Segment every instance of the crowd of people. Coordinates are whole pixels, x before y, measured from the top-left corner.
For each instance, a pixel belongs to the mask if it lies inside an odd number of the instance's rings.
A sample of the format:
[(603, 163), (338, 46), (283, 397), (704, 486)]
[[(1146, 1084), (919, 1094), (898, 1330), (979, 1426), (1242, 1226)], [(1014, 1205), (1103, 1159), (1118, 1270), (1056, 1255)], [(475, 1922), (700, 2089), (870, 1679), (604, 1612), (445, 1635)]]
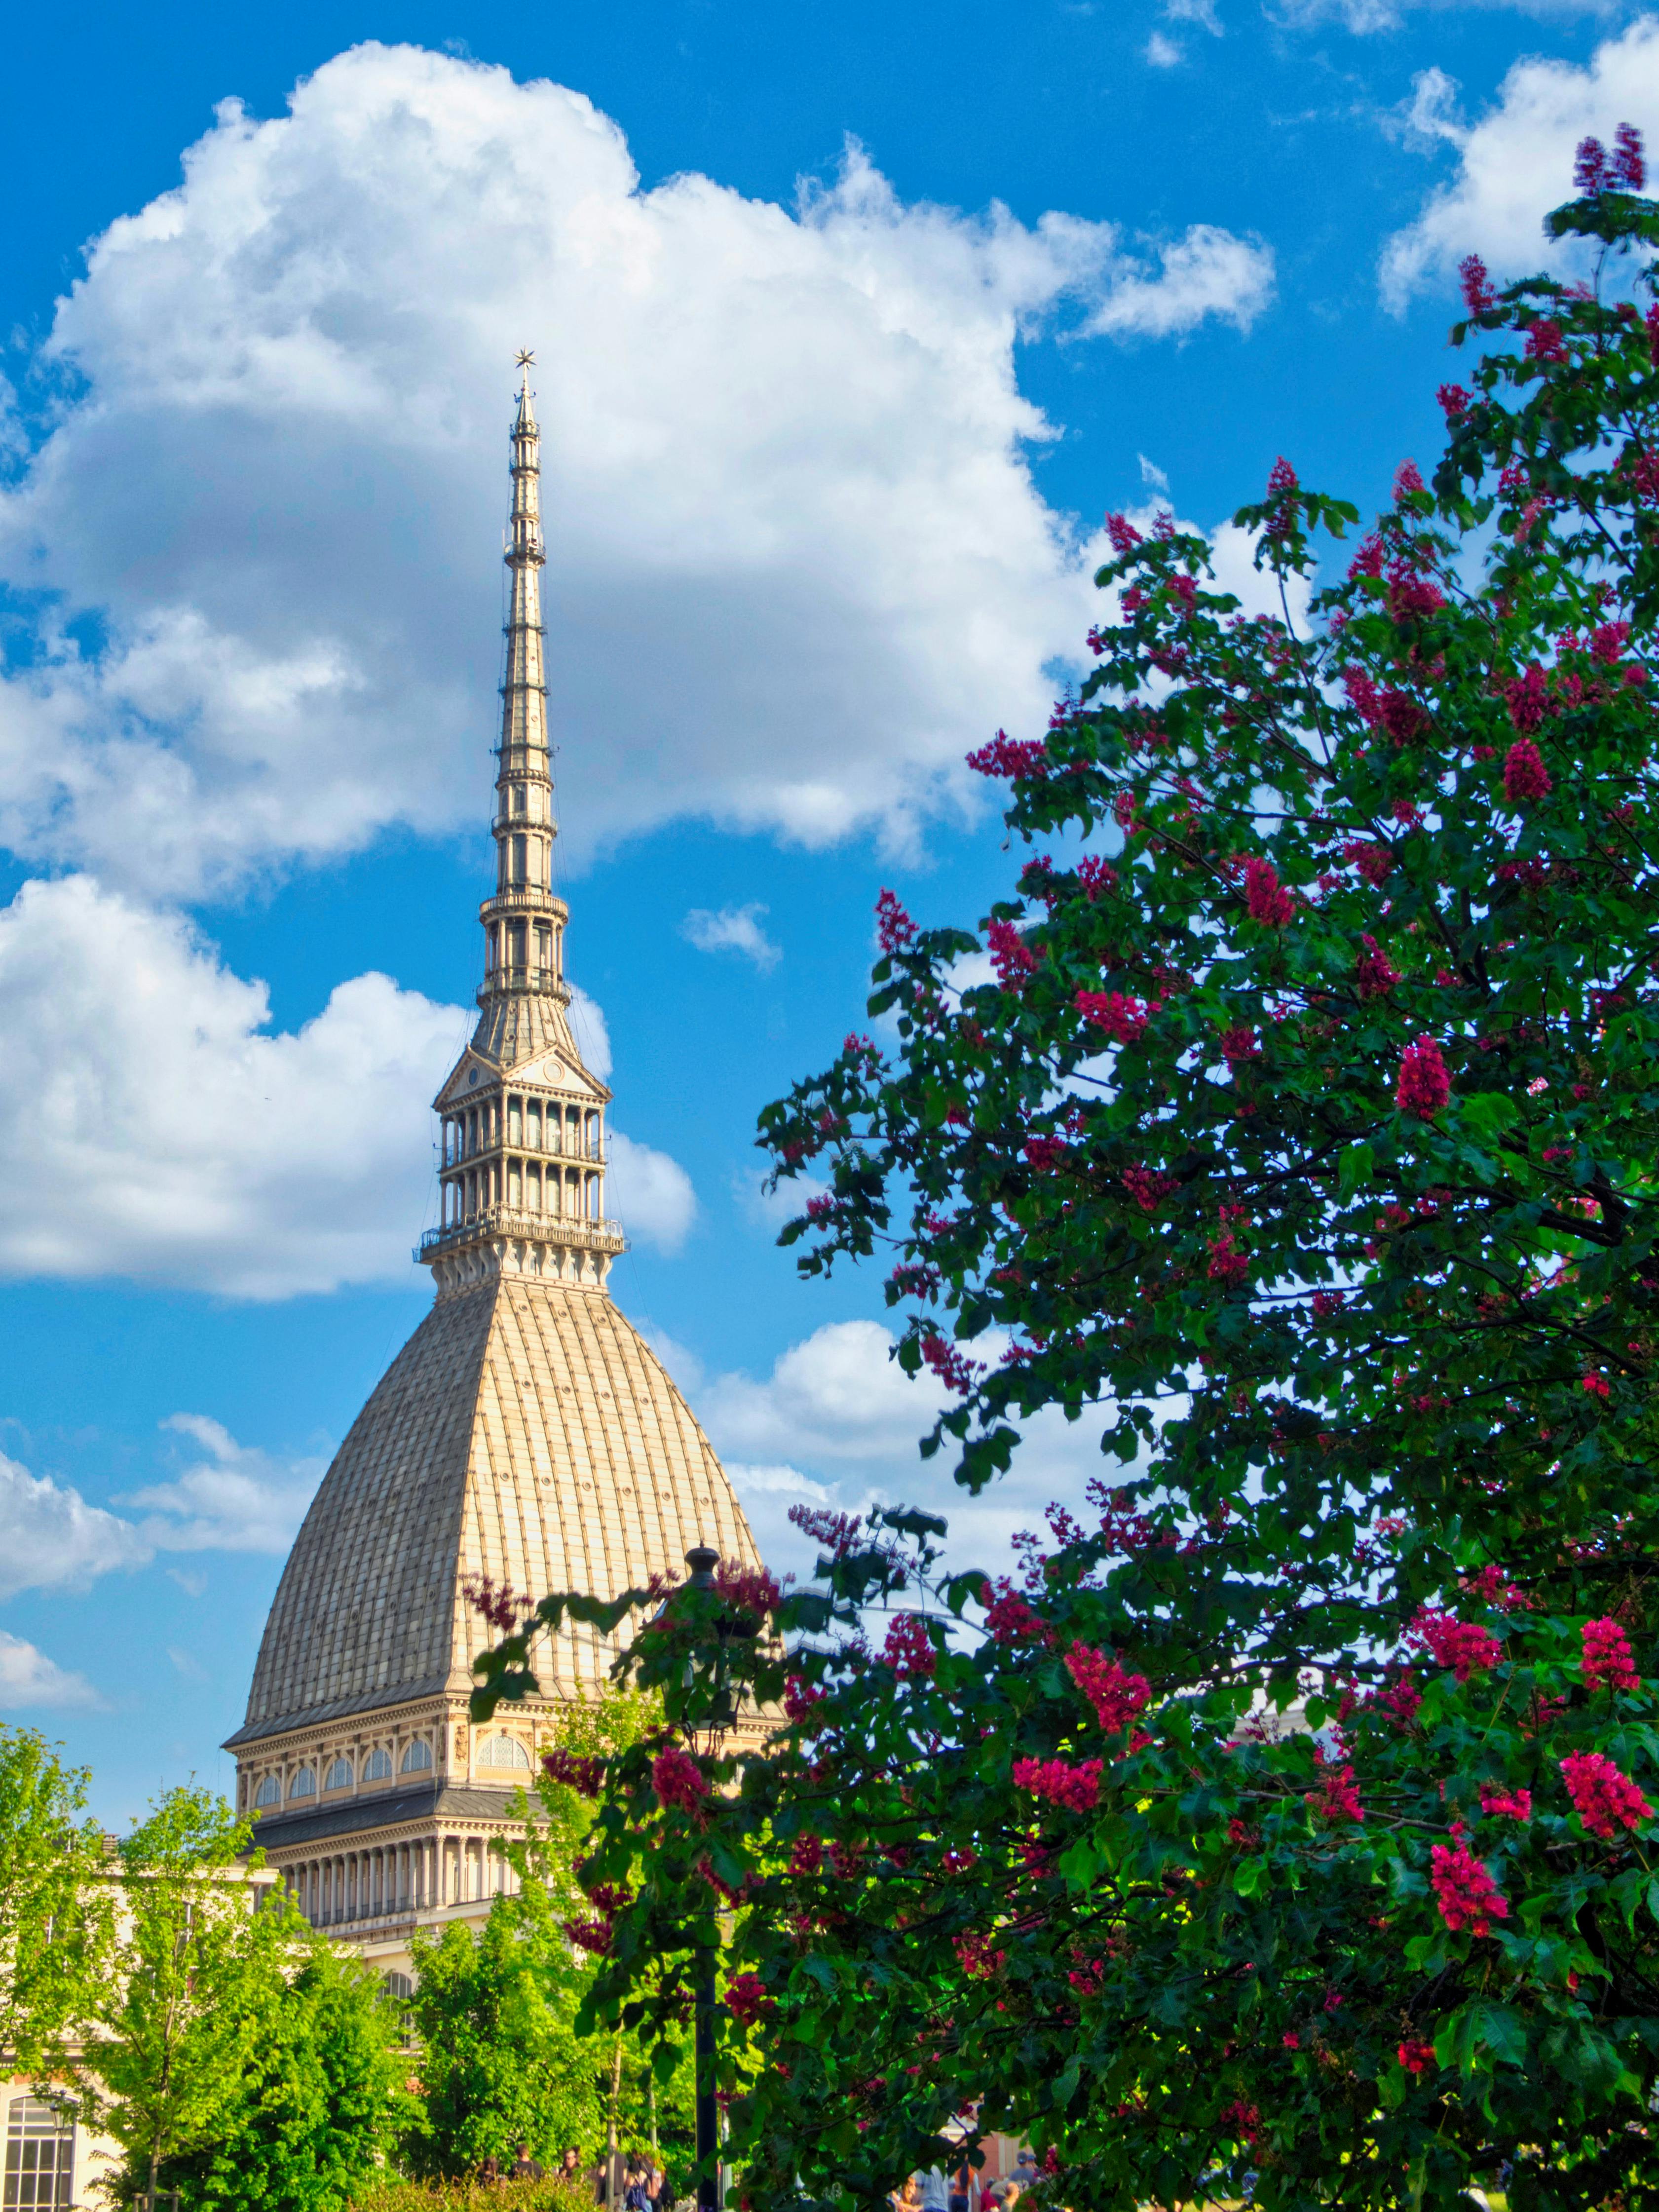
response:
[(988, 2180), (967, 2160), (947, 2173), (939, 2166), (913, 2174), (888, 2198), (894, 2212), (1013, 2212), (1024, 2196), (1032, 2167), (1029, 2153), (1022, 2152), (1015, 2173)]
[[(567, 2147), (553, 2171), (553, 2177), (592, 2192), (593, 2203), (611, 2212), (672, 2212), (673, 2199), (664, 2168), (640, 2153), (614, 2161), (603, 2158), (596, 2166), (585, 2163), (579, 2148)], [(487, 2180), (548, 2179), (548, 2168), (535, 2157), (530, 2144), (520, 2144), (515, 2159), (504, 2162), (492, 2158), (483, 2160), (478, 2178)]]

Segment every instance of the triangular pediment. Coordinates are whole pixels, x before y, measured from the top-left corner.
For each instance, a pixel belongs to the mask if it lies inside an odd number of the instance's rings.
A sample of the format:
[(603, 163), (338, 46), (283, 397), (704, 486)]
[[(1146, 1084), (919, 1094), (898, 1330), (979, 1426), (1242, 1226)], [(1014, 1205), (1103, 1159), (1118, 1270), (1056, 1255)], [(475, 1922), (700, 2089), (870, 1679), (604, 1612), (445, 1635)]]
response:
[(611, 1093), (571, 1056), (550, 1052), (534, 1061), (513, 1070), (514, 1080), (544, 1086), (600, 1103), (608, 1101)]
[(434, 1110), (441, 1113), (476, 1095), (495, 1079), (500, 1071), (470, 1049), (458, 1064), (434, 1101)]

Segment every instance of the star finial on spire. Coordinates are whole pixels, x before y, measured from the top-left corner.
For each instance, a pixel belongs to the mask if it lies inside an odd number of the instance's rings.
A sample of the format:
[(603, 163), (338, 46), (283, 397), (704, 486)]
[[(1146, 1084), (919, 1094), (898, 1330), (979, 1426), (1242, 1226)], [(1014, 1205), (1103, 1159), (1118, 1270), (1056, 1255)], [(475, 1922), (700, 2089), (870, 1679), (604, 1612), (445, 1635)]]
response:
[(515, 365), (526, 371), (529, 366), (533, 365), (536, 358), (532, 349), (520, 349), (515, 356)]

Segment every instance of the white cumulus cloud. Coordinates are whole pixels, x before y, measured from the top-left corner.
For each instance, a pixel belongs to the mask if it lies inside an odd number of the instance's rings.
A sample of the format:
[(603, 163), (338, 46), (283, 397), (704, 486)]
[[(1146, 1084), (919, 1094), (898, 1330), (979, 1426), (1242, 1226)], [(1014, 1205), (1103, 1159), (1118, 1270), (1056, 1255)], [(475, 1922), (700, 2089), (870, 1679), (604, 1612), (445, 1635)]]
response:
[(146, 1513), (139, 1532), (157, 1550), (253, 1552), (281, 1555), (289, 1550), (327, 1463), (320, 1457), (276, 1458), (258, 1449), (240, 1445), (221, 1423), (207, 1416), (180, 1412), (168, 1418), (162, 1427), (189, 1439), (204, 1455), (171, 1481), (146, 1486), (118, 1502)]
[(142, 1565), (151, 1555), (149, 1547), (130, 1524), (102, 1508), (88, 1504), (73, 1486), (60, 1486), (47, 1477), (35, 1477), (16, 1462), (0, 1454), (0, 1600), (29, 1589), (82, 1588), (106, 1572)]
[(922, 1461), (917, 1447), (950, 1395), (930, 1374), (909, 1379), (891, 1357), (894, 1338), (880, 1322), (866, 1320), (829, 1323), (782, 1352), (765, 1377), (732, 1373), (707, 1379), (678, 1347), (658, 1346), (691, 1401), (731, 1476), (769, 1565), (807, 1577), (817, 1551), (787, 1519), (792, 1504), (859, 1513), (877, 1504), (912, 1504), (945, 1516), (951, 1527), (949, 1553), (954, 1563), (1005, 1573), (1016, 1565), (1010, 1540), (1018, 1530), (1042, 1528), (1043, 1509), (1056, 1499), (1081, 1512), (1086, 1480), (1116, 1467), (1100, 1455), (1101, 1420), (1068, 1425), (1059, 1413), (1045, 1413), (1027, 1424), (1010, 1474), (973, 1498), (951, 1480), (955, 1457), (949, 1443), (934, 1460)]
[[(265, 985), (234, 975), (188, 922), (76, 876), (26, 884), (0, 918), (0, 1141), (12, 1163), (11, 1198), (0, 1220), (0, 1275), (88, 1278), (114, 1274), (265, 1298), (403, 1276), (434, 1188), (432, 1097), (465, 1041), (472, 1018), (369, 973), (338, 984), (320, 1013), (294, 1032), (272, 1032)], [(684, 1237), (696, 1209), (690, 1181), (673, 1160), (615, 1135), (616, 1210), (635, 1232), (672, 1246)], [(598, 1073), (610, 1065), (603, 1015), (590, 999), (576, 1006), (579, 1033)]]
[[(0, 576), (46, 609), (33, 662), (0, 687), (0, 835), (21, 854), (169, 897), (362, 848), (391, 823), (434, 831), (479, 813), (479, 750), (492, 731), (511, 354), (539, 345), (550, 668), (566, 824), (580, 848), (690, 815), (821, 844), (868, 823), (902, 842), (935, 806), (966, 805), (961, 755), (996, 726), (1042, 726), (1055, 655), (1077, 653), (1091, 613), (1092, 553), (1037, 493), (1024, 454), (1048, 428), (1016, 382), (1015, 340), (1046, 324), (1125, 337), (1182, 335), (1212, 318), (1246, 326), (1271, 294), (1271, 255), (1211, 225), (1142, 245), (1110, 223), (904, 204), (856, 148), (835, 179), (785, 208), (688, 174), (643, 191), (619, 129), (578, 94), (463, 59), (369, 44), (335, 58), (295, 88), (286, 115), (258, 121), (232, 100), (185, 156), (182, 183), (97, 238), (33, 370), (58, 382), (47, 434), (0, 512)], [(71, 618), (91, 609), (104, 644), (83, 647)]]
[(740, 906), (729, 906), (715, 911), (696, 908), (689, 911), (681, 925), (681, 934), (697, 949), (712, 953), (732, 951), (751, 961), (763, 973), (770, 971), (781, 957), (781, 949), (767, 936), (762, 923), (769, 910), (763, 903), (751, 902)]
[(1562, 264), (1573, 251), (1547, 245), (1540, 228), (1543, 216), (1571, 196), (1575, 149), (1586, 135), (1610, 143), (1620, 121), (1644, 130), (1651, 146), (1659, 141), (1659, 19), (1644, 14), (1598, 47), (1585, 65), (1530, 56), (1510, 67), (1489, 111), (1472, 124), (1460, 119), (1453, 82), (1437, 69), (1421, 75), (1404, 123), (1419, 139), (1449, 143), (1457, 154), (1455, 173), (1431, 192), (1415, 221), (1386, 241), (1378, 276), (1384, 304), (1400, 313), (1415, 293), (1447, 279), (1463, 255), (1480, 253), (1500, 282)]
[(10, 1709), (39, 1709), (103, 1708), (106, 1701), (82, 1675), (58, 1666), (32, 1644), (4, 1630), (0, 1630), (0, 1711)]

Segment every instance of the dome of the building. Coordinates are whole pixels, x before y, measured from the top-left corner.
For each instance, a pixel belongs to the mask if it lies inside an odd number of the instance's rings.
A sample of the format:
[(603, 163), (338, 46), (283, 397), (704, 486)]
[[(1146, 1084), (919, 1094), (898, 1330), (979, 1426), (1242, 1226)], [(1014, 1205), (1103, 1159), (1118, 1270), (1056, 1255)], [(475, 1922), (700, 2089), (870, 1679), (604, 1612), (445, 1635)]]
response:
[[(289, 1556), (264, 1632), (243, 1726), (232, 1743), (382, 1705), (471, 1687), (471, 1662), (489, 1637), (463, 1586), (477, 1576), (532, 1596), (568, 1588), (609, 1597), (659, 1572), (678, 1574), (689, 1547), (704, 1541), (734, 1560), (757, 1557), (747, 1524), (710, 1445), (662, 1364), (603, 1291), (520, 1275), (498, 1275), (441, 1297), (369, 1398), (324, 1479)], [(605, 1658), (587, 1638), (562, 1641), (546, 1686), (568, 1693), (603, 1668)]]

